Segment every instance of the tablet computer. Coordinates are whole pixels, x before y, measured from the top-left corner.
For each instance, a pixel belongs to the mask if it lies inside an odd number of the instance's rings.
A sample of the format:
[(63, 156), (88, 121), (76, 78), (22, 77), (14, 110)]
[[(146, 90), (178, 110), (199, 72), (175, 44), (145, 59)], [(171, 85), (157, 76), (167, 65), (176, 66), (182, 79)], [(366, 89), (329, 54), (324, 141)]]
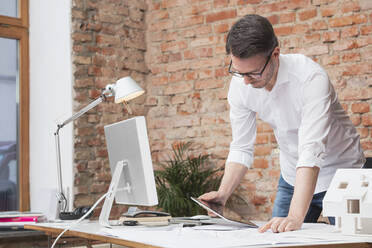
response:
[(237, 220), (230, 217), (228, 219), (227, 217), (223, 215), (223, 206), (220, 204), (215, 203), (211, 202), (203, 201), (199, 199), (192, 197), (191, 198), (191, 199), (205, 209), (213, 213), (217, 216), (226, 221), (226, 224), (237, 226), (248, 227), (254, 228), (258, 228), (258, 226), (252, 222), (251, 221), (242, 219), (243, 220)]

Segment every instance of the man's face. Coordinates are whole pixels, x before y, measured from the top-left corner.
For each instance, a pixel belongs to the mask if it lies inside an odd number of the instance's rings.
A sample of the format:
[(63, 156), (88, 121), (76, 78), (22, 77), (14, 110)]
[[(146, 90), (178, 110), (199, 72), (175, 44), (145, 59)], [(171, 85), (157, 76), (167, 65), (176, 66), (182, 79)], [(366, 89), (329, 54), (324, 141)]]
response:
[[(244, 81), (246, 85), (251, 84), (252, 87), (257, 88), (266, 88), (271, 91), (273, 84), (276, 82), (273, 79), (276, 69), (276, 63), (275, 59), (279, 49), (277, 47), (268, 57), (262, 54), (258, 54), (254, 56), (247, 58), (239, 58), (231, 55), (232, 64), (231, 62), (231, 71), (241, 73), (253, 73), (253, 76), (244, 75)], [(263, 74), (257, 76), (261, 72)]]

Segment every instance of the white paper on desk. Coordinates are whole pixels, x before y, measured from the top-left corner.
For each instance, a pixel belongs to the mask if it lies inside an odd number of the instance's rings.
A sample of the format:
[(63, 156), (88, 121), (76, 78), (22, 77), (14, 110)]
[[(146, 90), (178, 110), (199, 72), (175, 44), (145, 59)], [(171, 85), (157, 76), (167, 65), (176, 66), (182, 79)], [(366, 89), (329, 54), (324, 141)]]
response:
[(257, 229), (245, 229), (229, 231), (196, 230), (192, 228), (180, 228), (178, 227), (167, 231), (156, 230), (132, 229), (128, 228), (124, 229), (105, 229), (104, 232), (117, 237), (146, 244), (164, 247), (175, 247), (179, 248), (200, 247), (213, 247), (217, 248), (224, 247), (235, 247), (259, 245), (264, 246), (262, 245), (299, 244), (314, 243), (314, 239), (307, 237), (299, 239), (294, 236), (287, 236), (270, 232), (262, 233), (258, 233)]

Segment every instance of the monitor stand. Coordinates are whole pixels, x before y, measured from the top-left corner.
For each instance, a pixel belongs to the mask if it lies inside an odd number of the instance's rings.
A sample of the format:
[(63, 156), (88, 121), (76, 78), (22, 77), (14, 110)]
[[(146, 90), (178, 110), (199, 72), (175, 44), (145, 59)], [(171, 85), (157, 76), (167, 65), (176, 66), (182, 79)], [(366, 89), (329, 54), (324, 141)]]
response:
[[(100, 225), (105, 227), (112, 228), (109, 222), (109, 218), (113, 203), (117, 191), (118, 191), (118, 186), (120, 179), (124, 166), (129, 166), (129, 164), (127, 160), (123, 160), (117, 162), (116, 166), (109, 188), (99, 217), (99, 223)], [(124, 188), (120, 188), (119, 190), (126, 190), (129, 192), (131, 191), (131, 187), (129, 183), (126, 183), (126, 185)]]

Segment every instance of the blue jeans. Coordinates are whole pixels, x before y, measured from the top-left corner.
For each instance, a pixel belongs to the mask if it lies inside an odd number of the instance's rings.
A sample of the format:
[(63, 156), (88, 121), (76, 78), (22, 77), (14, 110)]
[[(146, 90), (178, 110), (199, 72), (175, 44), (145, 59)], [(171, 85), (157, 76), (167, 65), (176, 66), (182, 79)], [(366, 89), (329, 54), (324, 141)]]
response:
[[(290, 205), (294, 190), (294, 187), (290, 185), (280, 176), (276, 197), (273, 210), (272, 217), (286, 217), (288, 214)], [(322, 202), (325, 195), (326, 191), (314, 194), (304, 221), (306, 223), (316, 223), (322, 211)], [(329, 217), (329, 220), (332, 225), (336, 224), (334, 217)]]

